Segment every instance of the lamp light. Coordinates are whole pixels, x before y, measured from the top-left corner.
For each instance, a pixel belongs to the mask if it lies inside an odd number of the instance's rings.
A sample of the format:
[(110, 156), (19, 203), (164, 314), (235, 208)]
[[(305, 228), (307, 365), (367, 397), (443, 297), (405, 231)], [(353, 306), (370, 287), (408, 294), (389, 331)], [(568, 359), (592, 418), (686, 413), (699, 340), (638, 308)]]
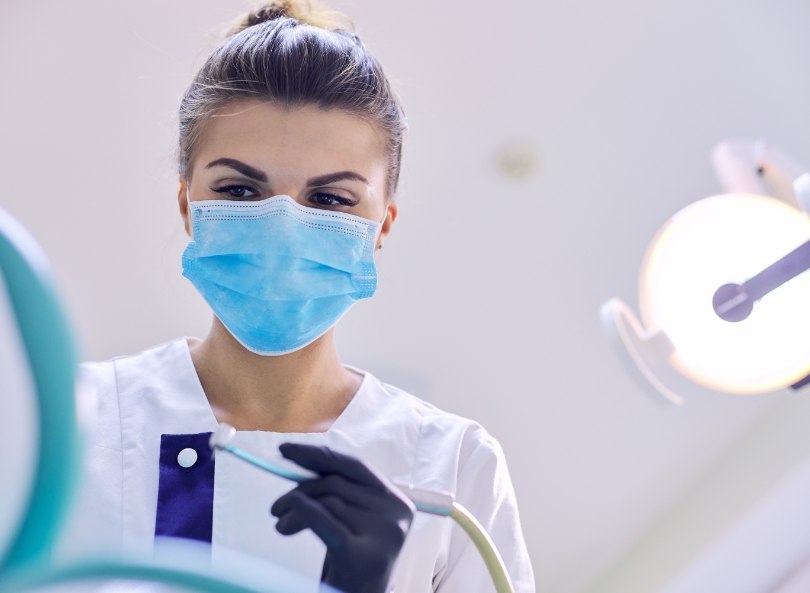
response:
[(810, 373), (810, 274), (802, 273), (810, 267), (810, 218), (800, 207), (808, 202), (808, 177), (787, 155), (758, 143), (725, 143), (715, 149), (715, 166), (726, 187), (735, 192), (702, 199), (677, 212), (657, 233), (644, 255), (639, 277), (638, 296), (641, 322), (616, 298), (602, 306), (602, 321), (634, 374), (672, 403), (683, 403), (685, 393), (698, 393), (702, 390), (743, 395), (773, 392), (791, 386), (800, 386)]

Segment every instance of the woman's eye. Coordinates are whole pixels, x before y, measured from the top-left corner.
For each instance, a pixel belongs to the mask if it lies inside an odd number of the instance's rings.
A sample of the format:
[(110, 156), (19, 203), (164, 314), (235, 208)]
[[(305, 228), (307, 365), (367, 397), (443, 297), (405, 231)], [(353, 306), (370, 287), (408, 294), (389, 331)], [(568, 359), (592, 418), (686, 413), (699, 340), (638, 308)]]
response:
[(211, 188), (213, 192), (219, 193), (231, 198), (238, 199), (246, 199), (255, 197), (259, 194), (249, 187), (242, 185), (229, 185), (218, 188)]
[(309, 198), (310, 202), (318, 206), (332, 207), (339, 206), (354, 206), (357, 202), (337, 195), (324, 192), (318, 192), (313, 194)]

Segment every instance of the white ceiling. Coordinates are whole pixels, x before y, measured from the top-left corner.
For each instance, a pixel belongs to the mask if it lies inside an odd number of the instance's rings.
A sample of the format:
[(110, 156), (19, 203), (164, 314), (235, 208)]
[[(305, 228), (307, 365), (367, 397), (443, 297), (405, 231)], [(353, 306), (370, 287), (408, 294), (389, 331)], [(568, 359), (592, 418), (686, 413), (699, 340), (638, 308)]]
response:
[[(345, 0), (332, 3), (352, 15), (364, 40), (383, 62), (402, 96), (410, 121), (398, 225), (383, 255), (379, 295), (355, 308), (339, 332), (344, 358), (451, 411), (478, 419), (504, 444), (541, 593), (595, 593), (633, 569), (633, 547), (713, 466), (734, 455), (736, 444), (783, 397), (691, 399), (683, 410), (661, 406), (625, 375), (598, 325), (598, 305), (613, 295), (634, 304), (635, 278), (643, 251), (658, 227), (680, 207), (719, 190), (707, 158), (713, 144), (725, 138), (765, 137), (810, 165), (810, 5), (804, 0), (685, 0), (675, 3), (622, 0), (618, 2), (512, 1), (501, 3)], [(36, 3), (14, 0), (0, 6), (0, 46), (4, 76), (0, 108), (5, 117), (0, 143), (1, 205), (23, 220), (49, 251), (89, 359), (134, 351), (176, 335), (206, 332), (207, 309), (179, 274), (179, 259), (185, 240), (175, 207), (174, 120), (178, 99), (222, 22), (243, 9), (237, 0)], [(499, 150), (514, 143), (533, 145), (540, 154), (539, 170), (527, 180), (506, 179), (495, 164)]]

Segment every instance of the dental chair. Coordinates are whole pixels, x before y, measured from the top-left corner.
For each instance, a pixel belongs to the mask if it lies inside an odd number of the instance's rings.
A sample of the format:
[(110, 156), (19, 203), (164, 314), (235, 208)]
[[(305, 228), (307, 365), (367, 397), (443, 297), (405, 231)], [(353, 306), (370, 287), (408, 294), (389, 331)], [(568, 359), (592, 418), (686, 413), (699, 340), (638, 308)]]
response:
[(0, 486), (0, 593), (42, 591), (69, 586), (70, 590), (107, 590), (124, 582), (145, 583), (155, 583), (161, 591), (174, 589), (224, 593), (297, 593), (310, 590), (313, 585), (278, 567), (246, 559), (226, 568), (211, 568), (207, 552), (191, 542), (165, 541), (158, 546), (159, 555), (145, 557), (89, 557), (77, 562), (63, 563), (52, 561), (52, 547), (69, 512), (71, 496), (80, 472), (81, 453), (76, 390), (77, 357), (71, 332), (52, 281), (46, 256), (31, 235), (9, 214), (0, 207), (0, 435), (6, 445), (0, 449), (0, 467), (5, 473)]

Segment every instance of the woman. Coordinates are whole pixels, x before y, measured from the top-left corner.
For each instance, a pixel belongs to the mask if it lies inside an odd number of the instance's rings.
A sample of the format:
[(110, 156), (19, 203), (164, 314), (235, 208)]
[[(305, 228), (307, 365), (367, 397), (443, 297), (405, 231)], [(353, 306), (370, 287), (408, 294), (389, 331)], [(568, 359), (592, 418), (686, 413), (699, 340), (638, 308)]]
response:
[[(518, 592), (535, 591), (508, 471), (499, 444), (478, 424), (440, 410), (339, 360), (333, 339), (335, 323), (356, 300), (371, 296), (376, 288), (375, 253), (381, 249), (397, 217), (396, 193), (405, 120), (382, 69), (356, 36), (341, 28), (333, 14), (290, 1), (273, 3), (248, 15), (212, 53), (183, 97), (180, 112), (178, 207), (191, 241), (183, 256), (183, 272), (213, 308), (213, 323), (206, 339), (179, 339), (132, 356), (84, 366), (85, 380), (98, 392), (99, 410), (85, 490), (63, 546), (82, 549), (116, 540), (127, 549), (150, 548), (155, 536), (177, 536), (211, 542), (214, 561), (237, 551), (282, 564), (349, 592), (481, 592), (493, 590), (483, 563), (466, 535), (445, 519), (420, 515), (392, 483), (451, 493), (485, 525), (501, 551)], [(283, 456), (321, 475), (296, 487), (227, 456), (212, 457), (206, 441), (220, 421), (237, 427), (236, 443), (266, 457), (280, 450)], [(277, 531), (266, 513), (271, 504)]]

